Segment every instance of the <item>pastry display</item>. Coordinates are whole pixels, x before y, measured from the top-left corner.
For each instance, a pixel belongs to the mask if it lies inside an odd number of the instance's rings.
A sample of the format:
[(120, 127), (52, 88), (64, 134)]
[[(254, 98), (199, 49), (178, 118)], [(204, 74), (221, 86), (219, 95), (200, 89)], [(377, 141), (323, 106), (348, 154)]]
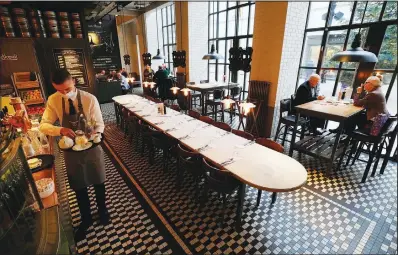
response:
[(55, 191), (55, 187), (54, 182), (52, 178), (44, 178), (35, 182), (40, 196), (41, 198), (45, 198), (49, 196)]
[(37, 100), (41, 100), (42, 98), (42, 97), (41, 93), (39, 89), (33, 89), (35, 90), (22, 91), (20, 92), (22, 100), (27, 102)]
[(30, 169), (33, 169), (41, 166), (42, 164), (42, 160), (37, 158), (32, 158), (28, 160), (27, 161)]

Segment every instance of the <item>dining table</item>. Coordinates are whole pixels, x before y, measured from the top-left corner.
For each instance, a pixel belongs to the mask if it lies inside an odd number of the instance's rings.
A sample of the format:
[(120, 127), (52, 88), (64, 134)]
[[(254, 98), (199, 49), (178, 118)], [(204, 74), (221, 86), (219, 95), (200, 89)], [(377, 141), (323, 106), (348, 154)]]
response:
[(240, 226), (243, 206), (246, 190), (246, 184), (257, 189), (272, 192), (286, 192), (296, 190), (303, 186), (306, 182), (307, 178), (307, 172), (303, 165), (296, 160), (282, 153), (280, 153), (239, 136), (206, 123), (182, 113), (167, 107), (166, 114), (162, 114), (158, 113), (157, 104), (142, 97), (137, 95), (125, 95), (113, 97), (114, 102), (123, 106), (131, 113), (150, 125), (154, 128), (175, 139), (184, 146), (195, 152), (199, 153), (207, 160), (219, 168), (228, 171), (241, 182), (238, 192), (238, 204), (236, 214), (236, 220), (237, 226)]
[(228, 88), (230, 89), (239, 86), (239, 84), (238, 83), (230, 82), (229, 83), (225, 82), (219, 82), (216, 81), (212, 82), (203, 83), (195, 84), (187, 84), (188, 88), (194, 91), (197, 91), (201, 93), (201, 98), (200, 98), (202, 109), (202, 115), (206, 115), (206, 110), (204, 106), (205, 104), (205, 98), (208, 93), (213, 91), (217, 89), (224, 89)]
[[(346, 139), (345, 143), (340, 142), (344, 128), (344, 124), (349, 120), (364, 110), (362, 107), (354, 106), (350, 100), (336, 100), (332, 98), (326, 98), (322, 100), (316, 100), (295, 106), (296, 113), (295, 120), (295, 124), (291, 140), (291, 144), (289, 152), (289, 156), (292, 156), (294, 150), (322, 159), (328, 162), (326, 170), (326, 175), (331, 173), (335, 159), (340, 158), (340, 163), (344, 154), (344, 149), (350, 139)], [(307, 136), (296, 142), (297, 127), (300, 116), (314, 117), (326, 120), (338, 122), (339, 126), (337, 132), (324, 131), (321, 135)]]

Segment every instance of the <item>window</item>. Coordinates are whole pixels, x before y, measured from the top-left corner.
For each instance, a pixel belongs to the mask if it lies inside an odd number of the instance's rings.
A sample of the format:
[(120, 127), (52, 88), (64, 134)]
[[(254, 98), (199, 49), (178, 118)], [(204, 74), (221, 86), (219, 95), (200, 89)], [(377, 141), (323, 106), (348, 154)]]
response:
[(165, 58), (164, 62), (171, 71), (173, 69), (173, 65), (172, 52), (176, 50), (176, 31), (175, 12), (175, 8), (174, 3), (163, 8), (161, 8), (161, 21), (163, 44), (163, 54)]
[(362, 43), (361, 47), (366, 48), (365, 44), (367, 39), (370, 27), (375, 24), (379, 24), (386, 29), (385, 32), (378, 56), (378, 61), (374, 68), (374, 74), (379, 73), (383, 75), (382, 88), (385, 93), (390, 113), (395, 114), (397, 110), (397, 77), (397, 4), (394, 0), (393, 2), (310, 2), (305, 35), (297, 81), (297, 86), (304, 82), (311, 73), (318, 73), (321, 77), (320, 92), (326, 96), (335, 96), (340, 89), (353, 85), (356, 75), (358, 64), (353, 62), (342, 63), (329, 60), (336, 53), (352, 47), (350, 46), (356, 34), (361, 33)]
[[(228, 82), (229, 78), (229, 49), (234, 46), (245, 48), (252, 46), (253, 29), (255, 9), (255, 5), (254, 2), (222, 2), (214, 1), (209, 3), (209, 22), (208, 49), (209, 53), (212, 45), (214, 44), (216, 51), (224, 57), (224, 59), (213, 61), (209, 61), (208, 66), (208, 79), (213, 80), (222, 81), (224, 74)], [(231, 81), (238, 82), (241, 87), (242, 85), (242, 96), (244, 100), (247, 96), (250, 73), (240, 72), (231, 73)]]

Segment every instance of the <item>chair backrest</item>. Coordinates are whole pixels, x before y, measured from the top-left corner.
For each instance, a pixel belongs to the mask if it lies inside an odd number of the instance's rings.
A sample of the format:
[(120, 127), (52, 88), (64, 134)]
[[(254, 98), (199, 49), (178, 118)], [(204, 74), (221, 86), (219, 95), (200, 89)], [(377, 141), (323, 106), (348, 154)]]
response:
[(180, 112), (181, 110), (180, 106), (178, 105), (171, 105), (170, 108), (176, 111)]
[(209, 83), (209, 80), (200, 80), (200, 84), (207, 83)]
[(224, 95), (224, 90), (217, 89), (213, 91), (213, 98), (216, 99), (222, 99)]
[(162, 103), (164, 102), (160, 99), (156, 98), (155, 97), (152, 101), (156, 103)]
[(188, 115), (196, 119), (199, 119), (201, 115), (200, 113), (193, 110), (189, 110)]
[(278, 152), (283, 153), (284, 151), (284, 147), (278, 143), (274, 141), (267, 138), (257, 138), (256, 141), (256, 143), (271, 149)]
[(251, 134), (247, 132), (240, 130), (232, 129), (232, 133), (234, 133), (234, 134), (249, 140), (254, 140), (254, 136)]
[(234, 184), (234, 179), (230, 174), (229, 172), (221, 169), (219, 169), (211, 165), (204, 159), (203, 158), (202, 167), (203, 171), (206, 173), (205, 176), (208, 185), (214, 189), (220, 190), (224, 189), (232, 184)]
[(381, 137), (382, 136), (395, 134), (395, 136), (398, 129), (397, 120), (397, 115), (393, 116), (390, 116), (382, 128), (380, 132)]
[(190, 110), (191, 95), (186, 96), (183, 94), (185, 93), (179, 90), (177, 93), (177, 102), (180, 107), (180, 109), (185, 110), (183, 111)]
[(236, 97), (240, 95), (242, 90), (241, 87), (238, 86), (238, 87), (231, 88), (230, 91), (232, 97)]
[(214, 126), (229, 132), (232, 130), (230, 126), (226, 123), (222, 122), (214, 122), (213, 124)]
[(198, 153), (189, 151), (183, 148), (182, 148), (180, 144), (177, 145), (178, 153), (178, 167), (182, 168), (186, 170), (190, 171), (194, 170), (201, 171), (202, 160), (202, 156)]
[(291, 109), (291, 104), (292, 100), (290, 99), (282, 99), (280, 102), (280, 115), (281, 117), (283, 113), (286, 112), (290, 113)]
[(179, 87), (181, 89), (185, 87), (186, 77), (185, 73), (177, 72), (176, 77), (177, 77), (176, 81), (177, 79), (177, 84), (176, 82), (177, 87)]
[(213, 124), (215, 121), (211, 118), (207, 116), (200, 116), (199, 119), (200, 120), (204, 122), (209, 124)]
[(142, 96), (148, 100), (153, 101), (154, 101), (154, 98), (150, 96), (146, 95)]

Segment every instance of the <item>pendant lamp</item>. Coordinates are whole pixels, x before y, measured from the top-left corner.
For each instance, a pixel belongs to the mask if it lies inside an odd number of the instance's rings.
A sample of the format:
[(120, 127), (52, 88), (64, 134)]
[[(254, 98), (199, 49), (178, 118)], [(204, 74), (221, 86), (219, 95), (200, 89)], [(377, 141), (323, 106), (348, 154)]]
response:
[[(204, 55), (202, 59), (205, 60), (214, 60), (223, 59), (224, 57), (216, 52), (214, 44), (212, 44), (211, 47), (210, 53)], [(213, 17), (213, 38), (215, 37), (214, 34), (214, 20), (215, 20)]]
[(372, 62), (374, 63), (378, 61), (378, 59), (374, 53), (367, 51), (364, 50), (360, 47), (361, 43), (361, 36), (359, 32), (358, 34), (356, 34), (355, 38), (351, 45), (351, 49), (337, 53), (331, 58), (331, 61), (348, 62)]
[(165, 56), (161, 55), (159, 45), (158, 27), (158, 18), (157, 7), (156, 10), (156, 24), (157, 28), (156, 26), (157, 34), (157, 44), (158, 46), (157, 53), (156, 55), (151, 58), (155, 60), (160, 60), (165, 58), (163, 57)]

